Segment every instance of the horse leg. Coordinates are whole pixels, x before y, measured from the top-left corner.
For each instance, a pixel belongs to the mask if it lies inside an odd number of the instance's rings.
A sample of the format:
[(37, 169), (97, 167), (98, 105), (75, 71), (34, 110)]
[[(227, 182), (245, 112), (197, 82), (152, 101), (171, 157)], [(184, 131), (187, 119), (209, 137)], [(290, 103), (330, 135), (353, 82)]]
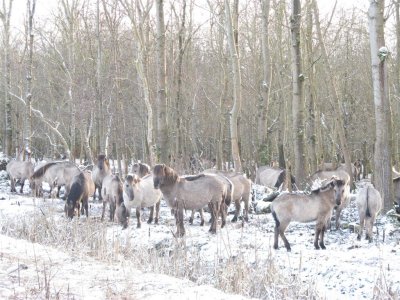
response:
[(204, 212), (202, 207), (199, 211), (201, 220), (200, 225), (200, 226), (204, 226), (205, 221), (204, 218)]
[(212, 222), (210, 227), (209, 232), (214, 233), (216, 233), (217, 221), (218, 214), (218, 210), (212, 201), (208, 204), (212, 217)]
[(373, 218), (371, 217), (367, 218), (366, 219), (366, 226), (365, 224), (366, 232), (366, 240), (368, 240), (370, 244), (372, 242), (372, 238), (373, 222)]
[(357, 236), (357, 240), (359, 240), (360, 242), (363, 231), (365, 222), (365, 216), (363, 215), (364, 216), (360, 216), (360, 226), (359, 231)]
[(244, 199), (244, 208), (243, 215), (245, 222), (249, 222), (248, 211), (249, 213), (249, 197), (246, 197), (246, 199)]
[(336, 229), (337, 231), (340, 227), (340, 216), (342, 208), (340, 206), (338, 207), (337, 208), (335, 214), (335, 223)]
[(84, 207), (86, 212), (86, 216), (88, 219), (88, 199), (86, 198), (84, 202)]
[(115, 199), (112, 199), (110, 202), (110, 221), (114, 221), (114, 217), (116, 208), (115, 206), (116, 204)]
[(137, 228), (141, 228), (141, 208), (139, 207), (137, 207), (136, 210), (137, 226)]
[(235, 199), (235, 212), (234, 216), (231, 221), (232, 222), (237, 222), (241, 207), (240, 200), (241, 199)]
[(59, 197), (61, 186), (57, 186), (57, 192), (56, 197), (59, 198)]
[(195, 212), (194, 208), (191, 212), (191, 215), (189, 219), (189, 224), (192, 225), (193, 225), (194, 218)]
[(105, 210), (107, 202), (108, 201), (103, 201), (102, 215), (101, 220), (103, 221), (104, 220)]
[(220, 208), (220, 213), (222, 222), (221, 223), (221, 228), (223, 228), (225, 226), (226, 222), (226, 213), (227, 215), (226, 205), (224, 201), (224, 199), (221, 203)]
[(174, 212), (175, 212), (175, 216), (177, 228), (176, 236), (179, 237), (181, 237), (185, 235), (185, 230), (183, 222), (183, 208), (180, 206), (176, 208)]
[(320, 233), (319, 244), (320, 248), (324, 250), (326, 249), (325, 245), (324, 244), (324, 235), (326, 230), (325, 226), (326, 228), (326, 223), (324, 224), (325, 223), (321, 224), (322, 226)]
[(291, 250), (291, 248), (289, 243), (284, 233), (286, 229), (289, 224), (290, 223), (284, 224), (281, 223), (279, 227), (279, 231), (278, 229), (279, 234), (281, 237), (284, 243), (285, 247), (289, 253)]
[(150, 207), (150, 211), (149, 218), (147, 222), (149, 224), (151, 224), (153, 220), (154, 210), (154, 205)]
[(162, 201), (158, 201), (155, 206), (156, 210), (155, 208), (155, 219), (154, 223), (157, 224), (158, 224), (160, 209), (160, 202)]
[(25, 182), (25, 178), (21, 178), (20, 181), (21, 183), (20, 194), (23, 194), (23, 190)]
[(16, 179), (10, 176), (10, 182), (11, 188), (11, 192), (15, 192), (16, 194), (16, 189), (15, 187), (16, 183)]

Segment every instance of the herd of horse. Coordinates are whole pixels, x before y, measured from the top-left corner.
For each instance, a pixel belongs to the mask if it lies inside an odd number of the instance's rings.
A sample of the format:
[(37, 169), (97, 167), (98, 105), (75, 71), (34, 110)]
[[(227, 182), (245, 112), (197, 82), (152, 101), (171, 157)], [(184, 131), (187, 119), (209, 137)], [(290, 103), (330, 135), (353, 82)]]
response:
[[(203, 210), (206, 206), (211, 216), (209, 232), (216, 233), (221, 216), (221, 228), (225, 227), (228, 208), (233, 202), (235, 209), (234, 216), (230, 222), (238, 222), (243, 202), (243, 222), (249, 222), (249, 211), (252, 194), (252, 181), (243, 173), (208, 169), (197, 175), (180, 175), (172, 168), (164, 164), (157, 164), (153, 168), (143, 163), (134, 163), (124, 181), (112, 172), (108, 158), (104, 155), (99, 155), (91, 170), (81, 170), (74, 163), (66, 161), (54, 161), (36, 167), (30, 162), (11, 160), (6, 167), (11, 183), (11, 192), (16, 192), (16, 180), (20, 181), (22, 194), (25, 180), (29, 179), (33, 195), (37, 196), (41, 194), (42, 182), (47, 182), (53, 190), (57, 187), (57, 198), (62, 185), (65, 190), (65, 215), (69, 218), (83, 214), (89, 216), (88, 197), (97, 197), (103, 203), (102, 220), (109, 205), (109, 220), (119, 222), (123, 228), (128, 228), (131, 210), (136, 208), (137, 228), (141, 228), (141, 209), (150, 208), (148, 223), (158, 224), (161, 198), (165, 200), (175, 218), (177, 230), (174, 236), (181, 237), (185, 235), (184, 214), (186, 210), (193, 211), (189, 223), (193, 223), (193, 213), (199, 210), (201, 218), (200, 226), (204, 224)], [(358, 161), (352, 165), (352, 174), (348, 173), (344, 165), (340, 165), (336, 168), (330, 164), (324, 164), (323, 169), (312, 174), (309, 179), (320, 183), (318, 187), (307, 193), (299, 191), (293, 192), (279, 192), (270, 206), (275, 225), (274, 248), (278, 250), (278, 238), (281, 237), (287, 250), (292, 250), (284, 232), (291, 221), (306, 222), (316, 221), (314, 245), (316, 249), (325, 249), (324, 235), (334, 210), (336, 230), (340, 227), (339, 221), (341, 212), (350, 201), (350, 176), (360, 181), (361, 165)], [(382, 206), (382, 200), (377, 190), (368, 182), (359, 192), (356, 200), (360, 219), (360, 232), (357, 238), (360, 238), (365, 225), (367, 239), (372, 242), (372, 228), (374, 221)], [(290, 184), (293, 190), (297, 190), (295, 177), (278, 167), (262, 166), (257, 169), (255, 183), (267, 187), (281, 190), (283, 186)], [(397, 176), (393, 182), (399, 182), (400, 192), (400, 181)]]

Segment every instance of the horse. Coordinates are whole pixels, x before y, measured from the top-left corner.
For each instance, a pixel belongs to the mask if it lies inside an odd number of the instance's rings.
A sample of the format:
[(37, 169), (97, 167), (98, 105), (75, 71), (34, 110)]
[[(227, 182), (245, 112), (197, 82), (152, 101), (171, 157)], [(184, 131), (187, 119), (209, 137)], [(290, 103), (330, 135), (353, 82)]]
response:
[(287, 251), (291, 251), (290, 245), (284, 233), (289, 223), (293, 221), (305, 223), (306, 222), (316, 221), (314, 244), (315, 249), (326, 249), (324, 242), (324, 235), (326, 228), (327, 221), (331, 215), (333, 207), (340, 205), (345, 185), (342, 179), (332, 178), (321, 187), (312, 191), (310, 195), (295, 193), (285, 193), (278, 196), (271, 204), (271, 211), (275, 222), (274, 239), (274, 249), (278, 249), (278, 236), (280, 235), (286, 247)]
[(378, 190), (375, 189), (371, 183), (367, 183), (367, 185), (360, 189), (358, 194), (356, 200), (360, 221), (360, 229), (356, 239), (360, 240), (365, 226), (366, 230), (366, 239), (370, 242), (372, 242), (372, 237), (373, 233), (372, 230), (375, 219), (377, 215), (382, 208), (382, 199)]
[(137, 175), (128, 175), (125, 179), (123, 188), (123, 192), (124, 204), (126, 208), (127, 214), (124, 218), (129, 218), (129, 213), (132, 207), (136, 208), (137, 228), (141, 228), (141, 208), (150, 207), (150, 215), (147, 223), (150, 224), (152, 223), (154, 214), (154, 210), (156, 211), (154, 220), (155, 224), (158, 224), (160, 206), (160, 202), (162, 195), (160, 190), (154, 188), (153, 180), (153, 176), (149, 174), (142, 178)]
[[(31, 181), (31, 178), (34, 172), (34, 167), (31, 161), (23, 161), (11, 160), (6, 166), (6, 170), (10, 178), (11, 190), (11, 192), (17, 192), (15, 187), (17, 179), (18, 181), (19, 179), (21, 186), (20, 193), (22, 194), (26, 178), (27, 179)], [(31, 183), (30, 181), (31, 185), (32, 187), (32, 181)]]
[(235, 204), (235, 212), (234, 216), (231, 221), (236, 222), (240, 213), (241, 207), (241, 201), (245, 202), (244, 203), (243, 217), (246, 222), (248, 222), (249, 203), (251, 194), (251, 186), (252, 182), (242, 173), (231, 172), (221, 171), (213, 169), (209, 169), (204, 171), (205, 173), (209, 173), (221, 175), (227, 177), (233, 184), (233, 193), (232, 198)]
[(336, 229), (339, 229), (340, 225), (340, 218), (341, 212), (348, 204), (350, 200), (350, 176), (346, 170), (339, 168), (333, 171), (318, 171), (311, 175), (310, 177), (311, 181), (321, 180), (321, 181), (330, 179), (334, 176), (339, 178), (340, 179), (345, 183), (344, 186), (344, 191), (343, 196), (341, 200), (341, 204), (335, 207), (335, 225)]
[[(214, 176), (218, 176), (220, 180), (221, 179), (225, 186), (227, 192), (223, 203), (220, 211), (222, 219), (227, 214), (227, 210), (231, 203), (234, 196), (234, 185), (232, 181), (227, 177), (222, 174), (218, 174), (214, 172), (209, 172), (207, 173)], [(204, 218), (204, 213), (203, 208), (199, 208), (198, 211), (200, 215), (201, 220), (200, 222), (200, 226), (203, 226), (205, 221)], [(194, 178), (196, 179), (198, 175), (185, 175), (181, 177), (184, 178), (190, 181), (193, 177)], [(189, 224), (193, 224), (194, 219), (194, 215), (196, 210), (192, 210), (191, 216), (190, 216), (189, 220)], [(212, 217), (214, 216), (211, 216), (211, 218), (210, 222), (212, 222)], [(240, 209), (240, 201), (239, 203), (239, 211)], [(206, 173), (208, 172), (203, 172)]]
[[(278, 189), (283, 185), (285, 184), (286, 178), (286, 170), (275, 167), (266, 166), (262, 166), (256, 169), (256, 184), (264, 185), (265, 186)], [(291, 177), (291, 182), (292, 188), (293, 190), (297, 190), (296, 184), (295, 182), (295, 178), (292, 174)]]
[(150, 166), (144, 163), (140, 163), (134, 163), (131, 168), (131, 174), (135, 175), (135, 174), (141, 178), (149, 174), (150, 174)]
[[(351, 171), (353, 178), (354, 181), (358, 181), (361, 179), (362, 169), (363, 171), (363, 166), (360, 160), (356, 160), (355, 162), (351, 164)], [(343, 163), (336, 165), (332, 163), (323, 163), (322, 166), (321, 170), (324, 171), (331, 171), (342, 170), (347, 172), (347, 169), (345, 164)]]
[(49, 183), (51, 189), (57, 186), (57, 197), (59, 197), (59, 193), (62, 186), (65, 186), (65, 192), (64, 197), (68, 197), (69, 192), (72, 181), (74, 177), (80, 173), (79, 169), (74, 163), (67, 161), (57, 161), (51, 162), (45, 164), (36, 170), (32, 176), (33, 181), (34, 179), (36, 189), (40, 186), (43, 181)]
[(110, 218), (109, 216), (110, 221), (114, 221), (114, 217), (117, 209), (117, 216), (118, 220), (122, 225), (125, 229), (128, 225), (127, 215), (123, 197), (123, 188), (122, 183), (120, 179), (117, 175), (108, 175), (103, 179), (101, 191), (103, 202), (102, 215), (101, 220), (104, 220), (105, 210), (107, 204), (109, 204), (110, 210)]
[(94, 192), (95, 186), (90, 173), (88, 172), (81, 172), (74, 177), (71, 183), (71, 186), (64, 209), (66, 216), (72, 219), (75, 214), (75, 208), (77, 211), (78, 217), (80, 217), (80, 211), (83, 215), (86, 210), (86, 216), (88, 219), (88, 199)]
[(183, 223), (183, 210), (187, 209), (191, 210), (203, 208), (207, 203), (210, 210), (212, 218), (211, 225), (209, 231), (216, 234), (217, 226), (217, 218), (221, 210), (222, 213), (222, 222), (221, 227), (225, 226), (225, 219), (224, 210), (225, 204), (224, 200), (227, 194), (226, 184), (218, 177), (208, 174), (200, 174), (196, 176), (192, 176), (185, 178), (180, 176), (171, 168), (163, 164), (157, 164), (153, 170), (153, 178), (154, 188), (160, 189), (168, 205), (173, 209), (177, 226), (177, 230), (176, 235), (180, 237), (185, 236), (185, 229)]
[(97, 200), (102, 201), (102, 196), (101, 192), (102, 188), (102, 183), (105, 177), (112, 174), (109, 161), (107, 157), (105, 155), (101, 154), (99, 155), (98, 156), (97, 161), (93, 168), (92, 173), (92, 179), (95, 184), (95, 190), (93, 198), (94, 197), (95, 198), (96, 191), (97, 189), (99, 199)]

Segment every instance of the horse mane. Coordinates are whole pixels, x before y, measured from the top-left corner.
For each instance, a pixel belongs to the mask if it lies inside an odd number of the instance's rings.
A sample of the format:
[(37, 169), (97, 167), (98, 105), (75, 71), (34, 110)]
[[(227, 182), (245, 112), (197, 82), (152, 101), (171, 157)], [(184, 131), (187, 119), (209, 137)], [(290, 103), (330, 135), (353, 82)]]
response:
[(150, 172), (150, 166), (144, 163), (139, 163), (139, 170), (140, 174), (149, 174)]
[(49, 168), (54, 165), (58, 163), (59, 162), (50, 162), (41, 167), (33, 173), (32, 178), (35, 179), (42, 177)]
[(205, 174), (200, 174), (196, 175), (190, 175), (183, 177), (186, 181), (194, 181), (200, 178), (205, 177)]

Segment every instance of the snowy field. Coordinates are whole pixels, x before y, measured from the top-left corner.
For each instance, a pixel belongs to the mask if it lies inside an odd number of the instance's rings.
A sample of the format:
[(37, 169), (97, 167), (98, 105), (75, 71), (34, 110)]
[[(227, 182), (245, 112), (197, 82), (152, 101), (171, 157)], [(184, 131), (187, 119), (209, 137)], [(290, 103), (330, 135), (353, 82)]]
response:
[[(325, 236), (326, 250), (313, 250), (314, 224), (290, 223), (286, 235), (292, 247), (292, 252), (288, 253), (280, 239), (280, 250), (272, 249), (274, 223), (270, 214), (262, 213), (251, 213), (249, 223), (229, 223), (215, 235), (208, 234), (209, 226), (200, 227), (198, 217), (192, 226), (185, 223), (187, 236), (182, 239), (174, 239), (175, 222), (168, 207), (162, 202), (160, 221), (158, 225), (143, 223), (140, 229), (136, 229), (136, 217), (132, 214), (128, 228), (123, 231), (119, 225), (106, 221), (100, 222), (102, 204), (91, 201), (88, 221), (85, 217), (66, 220), (63, 211), (64, 201), (60, 199), (35, 199), (29, 196), (29, 188), (25, 188), (24, 195), (11, 194), (5, 172), (0, 172), (0, 299), (40, 299), (44, 298), (75, 299), (231, 299), (253, 298), (274, 299), (400, 299), (400, 224), (394, 217), (382, 216), (378, 218), (374, 242), (358, 241), (347, 225), (358, 222), (353, 193), (350, 205), (342, 214), (342, 224), (345, 229), (329, 230)], [(258, 185), (256, 196), (258, 212), (264, 195)], [(142, 217), (147, 218), (148, 214), (146, 209)]]

